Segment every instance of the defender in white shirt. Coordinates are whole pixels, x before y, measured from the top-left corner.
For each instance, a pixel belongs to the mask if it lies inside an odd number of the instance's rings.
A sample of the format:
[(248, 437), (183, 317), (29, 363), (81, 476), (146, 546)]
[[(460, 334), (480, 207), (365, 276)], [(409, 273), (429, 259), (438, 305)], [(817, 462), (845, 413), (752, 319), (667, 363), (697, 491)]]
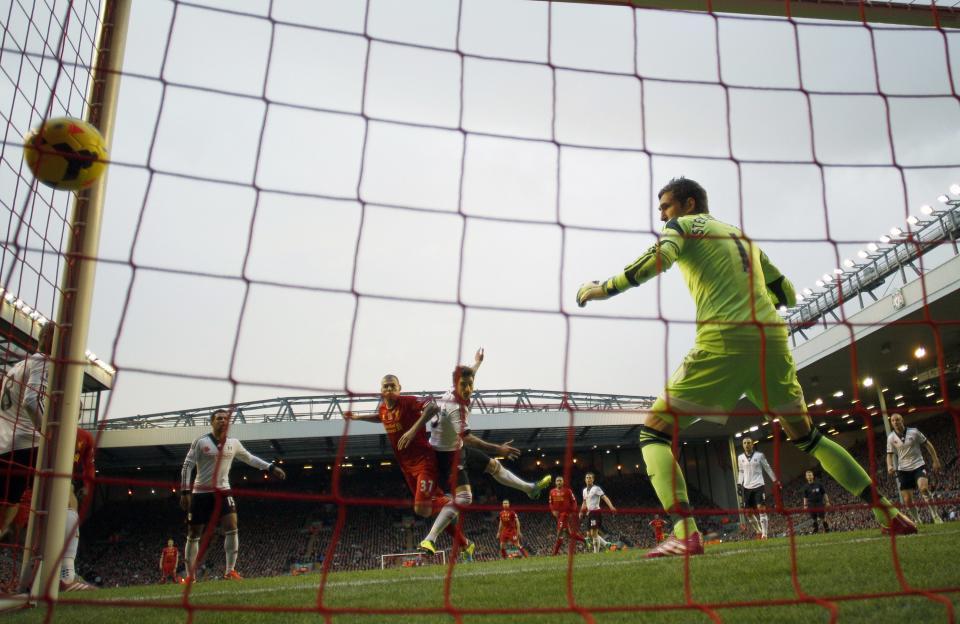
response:
[(918, 490), (922, 501), (930, 512), (933, 522), (938, 523), (943, 522), (936, 508), (930, 504), (930, 497), (928, 476), (922, 451), (925, 447), (931, 457), (933, 472), (940, 472), (941, 464), (933, 444), (917, 429), (905, 426), (902, 414), (895, 413), (890, 416), (890, 424), (893, 430), (888, 437), (886, 461), (888, 474), (892, 475), (896, 472), (901, 497), (906, 512), (911, 514), (919, 524), (919, 509), (912, 507), (914, 489)]
[(581, 518), (586, 514), (588, 518), (588, 535), (589, 543), (592, 544), (594, 553), (598, 553), (600, 547), (607, 548), (611, 545), (599, 534), (603, 527), (600, 505), (601, 499), (614, 513), (616, 510), (610, 499), (604, 492), (600, 486), (595, 484), (595, 474), (589, 471), (585, 476), (585, 487), (583, 491), (583, 500), (579, 516)]
[[(229, 410), (219, 409), (211, 415), (212, 432), (196, 439), (192, 444), (184, 461), (181, 474), (181, 507), (187, 512), (188, 534), (185, 549), (185, 561), (188, 573), (187, 581), (194, 579), (200, 540), (205, 527), (214, 515), (220, 517), (224, 536), (224, 547), (226, 562), (224, 579), (237, 580), (242, 578), (235, 570), (239, 543), (238, 538), (236, 502), (230, 491), (229, 473), (232, 462), (235, 458), (249, 465), (266, 471), (281, 480), (286, 478), (284, 471), (274, 463), (267, 462), (249, 453), (236, 438), (227, 437), (230, 415)], [(195, 467), (197, 476), (190, 482)], [(220, 509), (214, 514), (217, 505)]]
[(53, 322), (48, 322), (40, 330), (36, 352), (11, 367), (0, 379), (0, 497), (0, 506), (3, 510), (0, 520), (0, 536), (6, 533), (18, 511), (21, 497), (32, 481), (36, 446), (38, 442), (47, 394), (46, 386), (51, 368), (49, 355), (52, 349), (54, 326)]
[[(440, 533), (459, 516), (459, 509), (472, 503), (470, 475), (488, 474), (505, 486), (525, 492), (532, 499), (538, 498), (542, 490), (551, 483), (552, 477), (548, 475), (533, 483), (524, 481), (501, 464), (499, 460), (489, 457), (486, 452), (495, 453), (511, 459), (519, 458), (520, 450), (510, 445), (512, 440), (502, 444), (492, 444), (472, 434), (469, 421), (471, 409), (470, 402), (474, 389), (475, 376), (484, 358), (484, 350), (480, 348), (476, 352), (473, 366), (460, 365), (453, 371), (453, 387), (437, 403), (439, 409), (431, 419), (430, 444), (437, 456), (439, 486), (446, 491), (454, 491), (454, 500), (440, 511), (428, 535), (420, 544), (420, 550), (432, 554), (436, 551), (435, 543)], [(408, 444), (430, 417), (425, 410), (418, 421), (402, 436), (398, 446), (402, 448)], [(467, 555), (472, 556), (474, 544), (467, 546)]]
[(738, 493), (747, 512), (747, 516), (756, 533), (763, 539), (767, 539), (769, 522), (765, 507), (766, 496), (763, 472), (767, 473), (774, 487), (779, 486), (776, 476), (766, 459), (763, 453), (754, 449), (755, 441), (749, 436), (745, 436), (742, 441), (744, 452), (738, 456)]

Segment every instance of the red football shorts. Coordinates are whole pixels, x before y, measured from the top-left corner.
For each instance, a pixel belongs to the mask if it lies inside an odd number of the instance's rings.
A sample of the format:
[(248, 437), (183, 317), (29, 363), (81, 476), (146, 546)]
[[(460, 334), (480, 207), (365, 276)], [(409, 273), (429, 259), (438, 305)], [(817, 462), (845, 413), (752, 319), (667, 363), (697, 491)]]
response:
[(403, 472), (410, 490), (414, 497), (414, 503), (417, 505), (430, 502), (436, 496), (442, 495), (442, 491), (437, 486), (437, 471), (435, 465), (421, 464), (408, 468), (404, 467)]

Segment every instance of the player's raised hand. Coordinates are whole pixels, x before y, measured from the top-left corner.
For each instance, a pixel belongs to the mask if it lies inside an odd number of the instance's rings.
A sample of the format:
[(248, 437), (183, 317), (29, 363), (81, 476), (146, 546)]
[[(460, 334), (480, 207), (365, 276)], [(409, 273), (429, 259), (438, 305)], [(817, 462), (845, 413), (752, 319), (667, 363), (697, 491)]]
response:
[(504, 443), (499, 446), (499, 453), (505, 457), (509, 459), (515, 459), (519, 457), (522, 452), (517, 448), (510, 445), (513, 441), (512, 439)]
[(475, 366), (479, 366), (483, 362), (484, 358), (484, 348), (480, 347), (475, 354)]
[(578, 307), (584, 307), (587, 302), (595, 300), (604, 300), (610, 297), (598, 280), (582, 284), (577, 293), (576, 300)]
[(412, 441), (416, 433), (415, 429), (411, 428), (402, 435), (399, 439), (397, 443), (397, 449), (402, 450), (408, 446)]

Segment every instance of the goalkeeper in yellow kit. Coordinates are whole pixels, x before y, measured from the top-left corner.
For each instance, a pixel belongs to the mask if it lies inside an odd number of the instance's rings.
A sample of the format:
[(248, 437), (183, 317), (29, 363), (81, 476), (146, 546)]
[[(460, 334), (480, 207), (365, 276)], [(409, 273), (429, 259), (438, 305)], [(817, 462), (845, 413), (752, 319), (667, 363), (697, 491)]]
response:
[(659, 192), (659, 209), (664, 226), (659, 241), (622, 272), (605, 281), (582, 284), (577, 294), (577, 305), (608, 298), (647, 281), (677, 263), (697, 306), (696, 344), (672, 376), (640, 428), (639, 443), (651, 482), (664, 509), (672, 515), (673, 535), (648, 553), (648, 557), (702, 554), (702, 538), (690, 509), (685, 479), (672, 453), (672, 436), (701, 418), (723, 422), (743, 394), (769, 418), (777, 417), (786, 434), (799, 449), (815, 457), (839, 484), (871, 505), (885, 533), (914, 534), (917, 527), (881, 495), (875, 501), (869, 476), (847, 451), (812, 427), (789, 348), (787, 328), (774, 306), (793, 306), (797, 299), (792, 285), (759, 249), (736, 228), (710, 216), (706, 192), (697, 182), (684, 178), (674, 178)]

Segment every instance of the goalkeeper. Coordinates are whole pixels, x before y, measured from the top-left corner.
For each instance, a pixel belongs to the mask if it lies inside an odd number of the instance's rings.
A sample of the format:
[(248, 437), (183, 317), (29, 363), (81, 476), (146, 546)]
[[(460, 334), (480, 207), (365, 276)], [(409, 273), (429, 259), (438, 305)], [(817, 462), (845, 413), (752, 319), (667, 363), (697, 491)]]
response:
[(670, 379), (640, 428), (639, 445), (653, 486), (664, 509), (671, 514), (674, 534), (649, 552), (648, 558), (703, 553), (702, 537), (690, 512), (686, 482), (672, 451), (672, 436), (702, 418), (723, 423), (743, 394), (769, 418), (776, 417), (793, 444), (814, 457), (841, 486), (873, 506), (873, 513), (885, 533), (914, 534), (917, 527), (881, 495), (875, 501), (870, 477), (845, 449), (820, 434), (811, 424), (789, 347), (787, 329), (774, 307), (795, 305), (795, 290), (764, 253), (737, 228), (714, 219), (708, 212), (707, 193), (697, 182), (682, 177), (671, 180), (658, 194), (660, 215), (664, 225), (659, 242), (620, 273), (603, 282), (582, 284), (577, 294), (577, 305), (608, 298), (645, 282), (678, 263), (697, 308), (696, 344)]

